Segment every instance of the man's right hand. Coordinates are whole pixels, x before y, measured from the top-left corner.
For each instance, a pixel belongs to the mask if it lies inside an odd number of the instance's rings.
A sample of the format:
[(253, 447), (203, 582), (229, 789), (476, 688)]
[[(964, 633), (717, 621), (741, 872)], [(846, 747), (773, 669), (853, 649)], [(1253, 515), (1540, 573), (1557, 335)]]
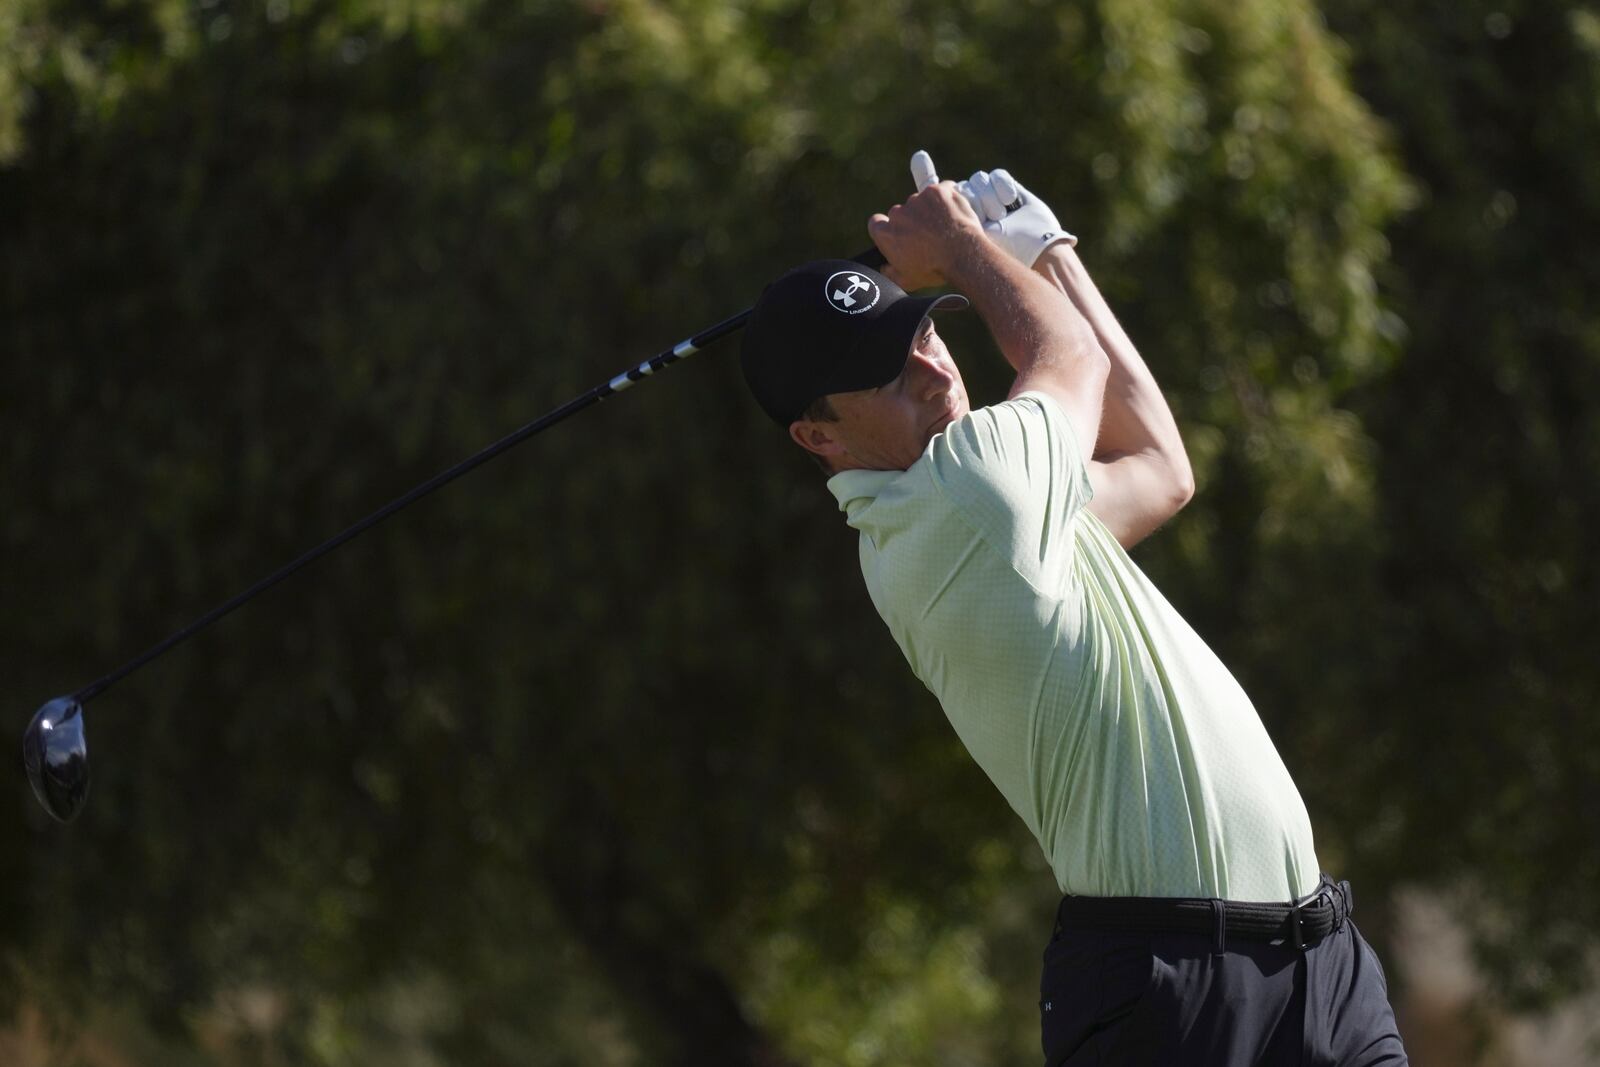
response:
[(869, 234), (887, 261), (884, 273), (907, 291), (944, 283), (947, 268), (961, 252), (963, 244), (985, 239), (981, 221), (971, 205), (953, 182), (939, 182), (928, 186), (885, 213), (875, 214), (868, 221)]

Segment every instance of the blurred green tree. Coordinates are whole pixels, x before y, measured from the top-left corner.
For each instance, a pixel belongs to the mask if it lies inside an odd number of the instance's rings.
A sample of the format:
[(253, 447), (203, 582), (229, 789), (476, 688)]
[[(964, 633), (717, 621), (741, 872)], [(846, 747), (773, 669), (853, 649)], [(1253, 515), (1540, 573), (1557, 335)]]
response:
[(1594, 551), (1600, 507), (1600, 261), (1592, 251), (1600, 228), (1600, 197), (1591, 160), (1600, 138), (1600, 11), (1585, 3), (1496, 2), (1379, 4), (1339, 0), (1328, 7), (1334, 26), (1354, 44), (1356, 84), (1397, 132), (1405, 164), (1423, 192), (1421, 206), (1390, 230), (1394, 250), (1383, 281), (1408, 329), (1404, 360), (1361, 392), (1353, 406), (1382, 447), (1377, 465), (1385, 543), (1382, 563), (1384, 671), (1373, 673), (1366, 703), (1383, 727), (1352, 772), (1351, 789), (1325, 809), (1340, 823), (1378, 827), (1367, 857), (1381, 881), (1423, 877), (1453, 888), (1490, 975), (1515, 1005), (1540, 1005), (1591, 982), (1600, 856), (1591, 842), (1600, 818), (1600, 658), (1593, 653), (1600, 601)]

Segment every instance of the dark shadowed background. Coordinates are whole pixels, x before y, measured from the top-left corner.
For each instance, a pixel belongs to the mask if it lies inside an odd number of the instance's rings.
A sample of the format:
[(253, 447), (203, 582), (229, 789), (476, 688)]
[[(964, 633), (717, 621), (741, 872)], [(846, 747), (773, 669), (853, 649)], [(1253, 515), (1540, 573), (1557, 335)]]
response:
[[(1307, 798), (1324, 866), (1356, 882), (1359, 921), (1385, 954), (1417, 1065), (1523, 1062), (1504, 1030), (1585, 990), (1600, 930), (1600, 656), (1596, 655), (1600, 473), (1600, 6), (1569, 0), (931, 0), (758, 0), (414, 0), (0, 0), (0, 706), (17, 738), (40, 702), (83, 685), (346, 523), (560, 401), (754, 300), (763, 283), (797, 261), (862, 249), (865, 217), (909, 193), (908, 154), (927, 147), (947, 178), (1003, 165), (1052, 203), (1171, 398), (1197, 470), (1197, 499), (1136, 557), (1241, 677)], [(33, 1065), (1013, 1064), (1037, 1059), (1036, 965), (1056, 891), (1032, 840), (969, 759), (870, 608), (848, 532), (814, 470), (745, 396), (731, 344), (693, 359), (448, 488), (114, 689), (89, 708), (95, 790), (76, 824), (50, 823), (15, 766), (0, 814), (0, 1061)], [(1431, 901), (1466, 948), (1467, 993), (1431, 1000), (1400, 901)], [(1004, 395), (1003, 364), (971, 320), (952, 332), (977, 403)]]

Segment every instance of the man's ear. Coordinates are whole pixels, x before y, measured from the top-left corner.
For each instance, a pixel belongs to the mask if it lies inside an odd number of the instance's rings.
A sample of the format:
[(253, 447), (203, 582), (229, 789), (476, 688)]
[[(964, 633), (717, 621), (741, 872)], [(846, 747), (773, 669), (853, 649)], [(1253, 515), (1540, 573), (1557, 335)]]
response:
[(789, 432), (792, 439), (807, 451), (830, 460), (844, 453), (844, 446), (833, 433), (836, 423), (799, 419), (790, 424)]

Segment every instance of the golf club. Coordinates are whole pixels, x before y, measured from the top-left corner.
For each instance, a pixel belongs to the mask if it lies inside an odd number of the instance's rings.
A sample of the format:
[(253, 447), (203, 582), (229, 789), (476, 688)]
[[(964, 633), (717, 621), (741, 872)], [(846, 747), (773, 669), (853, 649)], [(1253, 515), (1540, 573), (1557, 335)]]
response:
[[(300, 556), (122, 666), (72, 694), (48, 701), (35, 712), (23, 736), (23, 760), (28, 779), (41, 805), (57, 820), (69, 822), (83, 809), (90, 785), (83, 706), (124, 678), (306, 566), (418, 500), (564, 419), (627, 389), (665, 367), (744, 327), (753, 309), (746, 309), (676, 344), (570, 400), (423, 483)], [(875, 268), (883, 266), (884, 258), (875, 247), (852, 257), (853, 261)]]

